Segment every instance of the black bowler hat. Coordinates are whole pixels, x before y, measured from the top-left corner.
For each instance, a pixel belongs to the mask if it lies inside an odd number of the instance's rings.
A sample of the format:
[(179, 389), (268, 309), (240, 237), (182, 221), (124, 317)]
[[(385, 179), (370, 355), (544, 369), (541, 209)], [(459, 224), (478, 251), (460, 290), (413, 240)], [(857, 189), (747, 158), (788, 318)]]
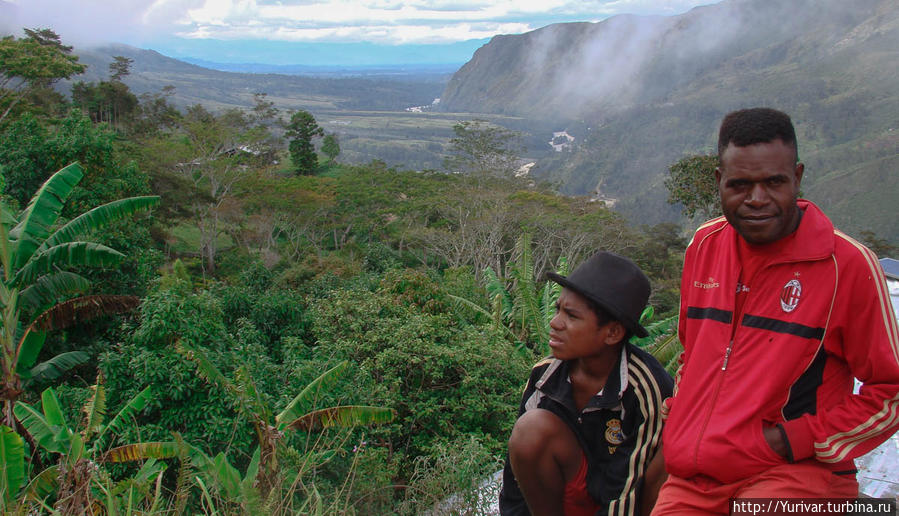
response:
[(551, 272), (546, 274), (548, 278), (564, 287), (568, 288), (591, 300), (607, 311), (610, 315), (639, 337), (645, 337), (649, 334), (639, 323), (640, 317), (648, 301), (651, 289), (649, 280), (637, 265), (628, 259), (610, 252), (600, 251), (581, 264), (567, 277)]

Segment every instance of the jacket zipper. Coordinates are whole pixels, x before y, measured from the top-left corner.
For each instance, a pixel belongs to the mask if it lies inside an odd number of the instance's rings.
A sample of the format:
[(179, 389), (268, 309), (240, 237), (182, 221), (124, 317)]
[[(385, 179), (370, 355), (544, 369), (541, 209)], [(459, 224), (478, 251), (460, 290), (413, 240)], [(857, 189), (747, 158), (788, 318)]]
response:
[(733, 339), (731, 339), (725, 352), (725, 355), (714, 394), (709, 407), (706, 418), (704, 422), (700, 433), (696, 441), (696, 445), (694, 451), (694, 465), (698, 470), (698, 458), (699, 448), (706, 429), (711, 418), (712, 413), (722, 386), (729, 358), (733, 348)]
[[(718, 380), (705, 420), (698, 437), (694, 451), (694, 467), (698, 468), (698, 457), (700, 445), (718, 398), (724, 380), (729, 360), (733, 350), (737, 329), (737, 316), (742, 314), (736, 314), (736, 304), (734, 304), (733, 319), (731, 331), (731, 338), (727, 345)], [(746, 307), (749, 301), (747, 293), (747, 299), (745, 299), (742, 305), (742, 312), (745, 313)], [(741, 272), (737, 274), (739, 283)], [(763, 266), (760, 270), (764, 269), (768, 266)]]
[(726, 370), (728, 363), (733, 347), (733, 340), (731, 340), (728, 345), (726, 349), (724, 360), (721, 369), (721, 371), (726, 371)]

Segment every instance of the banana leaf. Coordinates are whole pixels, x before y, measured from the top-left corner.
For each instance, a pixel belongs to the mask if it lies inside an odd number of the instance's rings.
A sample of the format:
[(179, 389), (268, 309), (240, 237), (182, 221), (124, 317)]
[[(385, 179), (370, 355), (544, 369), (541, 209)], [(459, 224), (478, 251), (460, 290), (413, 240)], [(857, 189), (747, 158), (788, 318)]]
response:
[(16, 367), (17, 371), (27, 371), (34, 367), (37, 358), (45, 343), (46, 335), (44, 332), (29, 331), (25, 336), (25, 338), (20, 340), (18, 346)]
[(224, 454), (221, 452), (213, 458), (209, 464), (210, 467), (205, 471), (207, 478), (213, 480), (216, 486), (224, 494), (226, 498), (234, 500), (239, 498), (240, 492), (241, 476), (238, 470), (231, 465)]
[(163, 459), (177, 456), (181, 450), (181, 446), (177, 442), (150, 442), (125, 445), (113, 448), (107, 451), (103, 456), (103, 461), (115, 463), (128, 462), (150, 459)]
[(68, 429), (68, 425), (63, 412), (59, 404), (58, 398), (56, 397), (55, 392), (52, 388), (47, 388), (41, 393), (42, 409), (48, 425), (62, 427)]
[(256, 477), (258, 473), (261, 454), (261, 450), (259, 446), (257, 446), (254, 451), (245, 476), (241, 483), (241, 488), (244, 493), (247, 493), (251, 491), (254, 485)]
[(291, 422), (310, 411), (319, 392), (329, 389), (335, 385), (339, 377), (348, 366), (348, 361), (343, 361), (330, 369), (308, 384), (287, 406), (283, 411), (276, 416), (276, 424), (279, 431), (283, 431), (288, 425)]
[(137, 296), (121, 295), (91, 295), (74, 298), (55, 305), (42, 313), (33, 321), (31, 326), (39, 330), (55, 330), (67, 328), (79, 322), (84, 322), (99, 317), (112, 314), (128, 312), (138, 307), (141, 301)]
[(4, 513), (13, 505), (25, 479), (24, 458), (24, 441), (17, 433), (7, 426), (0, 425), (0, 492), (2, 496), (0, 500), (0, 513)]
[(20, 292), (20, 307), (32, 314), (39, 313), (54, 305), (62, 298), (87, 292), (90, 287), (90, 282), (80, 275), (65, 271), (60, 271), (40, 277), (31, 285)]
[(16, 219), (10, 212), (5, 203), (0, 202), (0, 264), (3, 268), (3, 281), (8, 280), (11, 276), (11, 272), (13, 245), (10, 239), (9, 230), (16, 223)]
[(242, 393), (231, 383), (209, 359), (204, 351), (186, 346), (180, 341), (175, 344), (176, 351), (197, 365), (198, 373), (203, 379), (210, 383), (221, 387), (240, 399)]
[(10, 238), (16, 241), (15, 259), (14, 268), (19, 269), (27, 263), (40, 245), (50, 234), (66, 201), (74, 188), (83, 176), (83, 171), (79, 163), (73, 163), (53, 174), (39, 189), (32, 198), (25, 210), (18, 224), (10, 233)]
[(125, 255), (102, 244), (87, 242), (69, 242), (52, 247), (40, 252), (18, 270), (12, 280), (11, 284), (20, 288), (35, 282), (39, 276), (52, 272), (57, 266), (79, 266), (106, 267), (118, 264)]
[(72, 368), (85, 363), (89, 361), (90, 355), (83, 351), (72, 351), (59, 354), (46, 361), (39, 364), (30, 369), (23, 371), (19, 373), (22, 379), (32, 382), (40, 382), (54, 380), (58, 378)]
[(45, 500), (54, 493), (55, 493), (58, 487), (58, 477), (59, 473), (58, 466), (54, 465), (44, 470), (33, 478), (25, 488), (25, 497), (29, 500), (39, 502)]
[(368, 406), (339, 406), (314, 411), (306, 414), (286, 424), (286, 429), (305, 431), (311, 431), (336, 426), (349, 428), (374, 424), (381, 424), (391, 422), (395, 416), (394, 410), (388, 408)]
[(86, 449), (84, 440), (80, 433), (71, 433), (71, 436), (69, 440), (70, 446), (67, 453), (64, 457), (69, 463), (73, 464), (84, 457)]
[(149, 402), (152, 396), (152, 391), (149, 385), (132, 398), (118, 413), (108, 424), (104, 426), (95, 439), (99, 446), (101, 446), (102, 439), (108, 431), (116, 432), (125, 421), (130, 419), (133, 414), (142, 410)]
[(117, 200), (94, 208), (76, 217), (57, 230), (45, 240), (37, 250), (39, 252), (59, 244), (71, 241), (103, 227), (110, 223), (120, 220), (135, 213), (147, 210), (159, 204), (160, 198), (156, 196), (144, 196), (142, 197), (134, 197)]
[(56, 438), (60, 430), (58, 426), (51, 426), (47, 421), (44, 415), (28, 404), (23, 402), (18, 402), (14, 407), (14, 412), (16, 417), (39, 446), (50, 452), (57, 453), (65, 453), (69, 447), (67, 442)]
[(93, 393), (83, 408), (86, 418), (86, 423), (83, 432), (85, 441), (89, 441), (94, 434), (102, 431), (103, 423), (106, 413), (106, 394), (102, 379), (102, 373), (98, 378), (97, 383), (92, 387)]
[(167, 469), (167, 465), (153, 458), (149, 458), (135, 474), (121, 481), (116, 483), (110, 493), (114, 496), (118, 496), (130, 489), (135, 489), (142, 494), (144, 498), (150, 496), (150, 487), (159, 477), (159, 475)]
[(265, 422), (265, 425), (269, 425), (271, 418), (271, 410), (263, 400), (249, 372), (245, 366), (240, 366), (235, 373), (236, 381), (242, 388), (243, 394), (242, 398), (250, 410), (252, 417), (257, 420)]

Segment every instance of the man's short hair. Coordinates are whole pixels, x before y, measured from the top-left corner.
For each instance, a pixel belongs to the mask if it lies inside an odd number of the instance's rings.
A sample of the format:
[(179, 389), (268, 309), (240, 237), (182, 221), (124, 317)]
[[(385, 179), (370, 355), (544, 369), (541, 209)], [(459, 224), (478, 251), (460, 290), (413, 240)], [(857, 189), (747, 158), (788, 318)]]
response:
[(798, 149), (794, 127), (789, 116), (785, 113), (771, 108), (751, 108), (734, 111), (726, 115), (722, 121), (719, 132), (718, 147), (718, 155), (720, 160), (729, 144), (743, 147), (760, 143), (767, 143), (779, 139), (796, 151), (798, 160)]

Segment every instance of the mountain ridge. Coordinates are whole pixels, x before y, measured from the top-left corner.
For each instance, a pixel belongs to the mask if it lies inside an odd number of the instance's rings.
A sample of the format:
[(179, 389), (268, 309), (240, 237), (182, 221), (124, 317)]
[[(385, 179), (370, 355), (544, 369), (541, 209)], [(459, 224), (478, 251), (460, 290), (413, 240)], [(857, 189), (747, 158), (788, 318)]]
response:
[(412, 76), (399, 80), (382, 76), (364, 77), (321, 77), (272, 73), (253, 73), (216, 70), (164, 55), (154, 50), (137, 48), (121, 43), (74, 50), (81, 62), (89, 68), (82, 74), (65, 83), (99, 81), (108, 79), (108, 65), (116, 54), (133, 59), (131, 73), (122, 80), (137, 94), (157, 93), (166, 85), (175, 86), (173, 102), (181, 107), (201, 102), (214, 109), (252, 106), (254, 93), (265, 93), (279, 108), (316, 110), (342, 109), (402, 110), (409, 106), (429, 104), (441, 93), (443, 82), (431, 78), (419, 80)]
[[(547, 121), (577, 138), (571, 154), (542, 160), (534, 170), (537, 177), (560, 184), (563, 193), (618, 198), (616, 206), (634, 222), (651, 224), (678, 218), (678, 207), (666, 204), (667, 192), (662, 185), (668, 166), (687, 154), (714, 152), (717, 126), (724, 114), (734, 109), (762, 105), (783, 109), (793, 117), (807, 171), (802, 190), (821, 203), (837, 224), (848, 230), (871, 230), (899, 243), (899, 232), (887, 208), (876, 213), (853, 204), (883, 204), (888, 198), (899, 199), (899, 180), (875, 172), (877, 163), (891, 162), (899, 147), (893, 129), (899, 129), (899, 4), (884, 0), (863, 0), (849, 4), (835, 0), (780, 2), (769, 0), (727, 0), (671, 17), (620, 16), (596, 23), (558, 24), (520, 35), (495, 37), (452, 77), (441, 97), (440, 110), (492, 113)], [(849, 176), (856, 187), (852, 203), (840, 198), (837, 177)]]

